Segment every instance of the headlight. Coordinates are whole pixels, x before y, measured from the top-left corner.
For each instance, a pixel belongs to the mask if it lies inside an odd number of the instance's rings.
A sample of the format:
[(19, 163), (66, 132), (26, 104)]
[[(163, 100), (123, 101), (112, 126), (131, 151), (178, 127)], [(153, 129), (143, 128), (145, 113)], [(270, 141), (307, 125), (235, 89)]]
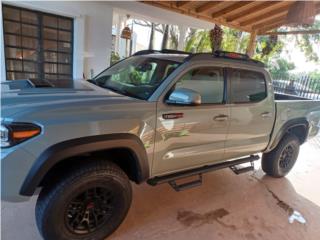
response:
[(1, 124), (1, 129), (0, 127), (1, 133), (1, 147), (3, 148), (12, 146), (22, 142), (33, 137), (37, 136), (41, 132), (41, 128), (38, 126), (34, 124), (28, 123), (11, 123), (7, 124)]
[(1, 132), (1, 147), (8, 147), (10, 145), (9, 142), (9, 131), (5, 126), (1, 124), (0, 130)]

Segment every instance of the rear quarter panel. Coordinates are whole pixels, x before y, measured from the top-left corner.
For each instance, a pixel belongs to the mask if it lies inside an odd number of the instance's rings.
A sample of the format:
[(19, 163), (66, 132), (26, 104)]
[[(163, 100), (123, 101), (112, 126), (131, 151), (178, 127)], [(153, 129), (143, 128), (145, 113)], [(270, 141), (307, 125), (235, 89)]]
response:
[(291, 120), (304, 118), (308, 121), (309, 125), (309, 129), (308, 136), (309, 138), (315, 136), (318, 132), (319, 128), (320, 114), (320, 101), (314, 100), (275, 100), (276, 108), (276, 118), (272, 136), (271, 135), (270, 143), (268, 149), (271, 147), (277, 136), (277, 135), (286, 122)]

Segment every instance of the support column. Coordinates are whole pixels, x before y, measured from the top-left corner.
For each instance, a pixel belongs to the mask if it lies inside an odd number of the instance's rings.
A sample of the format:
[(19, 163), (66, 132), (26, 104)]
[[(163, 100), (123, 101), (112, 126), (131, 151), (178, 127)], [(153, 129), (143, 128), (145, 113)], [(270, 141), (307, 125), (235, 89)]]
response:
[(117, 30), (116, 28), (116, 35), (115, 48), (115, 52), (119, 53), (120, 51), (121, 45), (120, 47), (121, 43), (120, 45), (121, 37), (120, 39), (121, 32), (124, 27), (125, 16), (123, 16), (119, 14), (118, 15), (116, 26)]
[(256, 41), (257, 32), (255, 31), (253, 32), (251, 32), (250, 37), (249, 43), (247, 48), (246, 52), (249, 57), (252, 57), (254, 54), (255, 53)]
[(179, 34), (178, 47), (177, 46), (178, 50), (179, 50), (183, 51), (185, 47), (185, 40), (187, 32), (187, 27), (185, 26), (178, 26), (179, 32)]
[(74, 38), (74, 42), (73, 63), (73, 79), (82, 79), (85, 72), (84, 65), (85, 67), (85, 54), (86, 48), (85, 50), (86, 38), (85, 32), (86, 16), (84, 15), (80, 15), (75, 18), (74, 23), (74, 33), (76, 37)]

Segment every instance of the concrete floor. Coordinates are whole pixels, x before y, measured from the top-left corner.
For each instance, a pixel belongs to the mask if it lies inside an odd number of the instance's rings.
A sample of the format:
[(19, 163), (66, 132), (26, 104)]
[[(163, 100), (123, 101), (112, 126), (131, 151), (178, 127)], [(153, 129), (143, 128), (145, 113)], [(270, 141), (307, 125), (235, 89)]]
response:
[[(257, 170), (253, 173), (248, 173), (237, 176), (228, 169), (222, 170), (204, 175), (203, 186), (178, 193), (173, 191), (167, 184), (154, 187), (144, 184), (140, 186), (134, 186), (134, 193), (133, 204), (125, 221), (120, 227), (109, 239), (133, 240), (138, 239), (214, 239), (218, 240), (223, 239), (246, 239), (250, 240), (261, 239), (315, 240), (320, 238), (320, 139), (316, 139), (302, 146), (300, 156), (296, 165), (293, 170), (286, 178), (276, 179), (265, 176), (262, 172), (258, 163), (256, 164)], [(37, 231), (34, 220), (34, 205), (37, 198), (33, 198), (30, 202), (16, 204), (2, 203), (2, 225), (1, 234), (3, 240), (14, 240), (18, 239), (31, 240), (41, 239)], [(306, 224), (295, 222), (290, 224), (287, 219), (293, 209), (300, 212), (306, 220)]]

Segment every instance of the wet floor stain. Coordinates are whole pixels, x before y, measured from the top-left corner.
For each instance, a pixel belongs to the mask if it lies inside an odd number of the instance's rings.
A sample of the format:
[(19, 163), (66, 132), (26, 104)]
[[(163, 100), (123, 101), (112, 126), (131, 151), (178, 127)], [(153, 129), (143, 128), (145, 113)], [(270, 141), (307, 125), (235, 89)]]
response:
[(222, 218), (230, 214), (228, 211), (223, 208), (221, 208), (202, 214), (191, 211), (186, 210), (178, 211), (177, 218), (178, 221), (185, 226), (188, 227), (192, 226), (197, 227), (201, 226), (205, 224), (211, 224), (215, 222), (216, 222), (225, 227), (234, 230), (236, 230), (236, 226), (227, 224), (221, 221)]
[(290, 205), (283, 201), (273, 192), (269, 189), (267, 189), (275, 200), (277, 201), (277, 205), (290, 215), (294, 212), (294, 210)]
[(265, 188), (277, 202), (277, 205), (282, 209), (290, 216), (294, 211), (294, 209), (288, 204), (279, 198), (269, 187), (269, 186), (260, 179), (257, 177), (253, 175), (251, 175), (251, 177), (261, 183)]

